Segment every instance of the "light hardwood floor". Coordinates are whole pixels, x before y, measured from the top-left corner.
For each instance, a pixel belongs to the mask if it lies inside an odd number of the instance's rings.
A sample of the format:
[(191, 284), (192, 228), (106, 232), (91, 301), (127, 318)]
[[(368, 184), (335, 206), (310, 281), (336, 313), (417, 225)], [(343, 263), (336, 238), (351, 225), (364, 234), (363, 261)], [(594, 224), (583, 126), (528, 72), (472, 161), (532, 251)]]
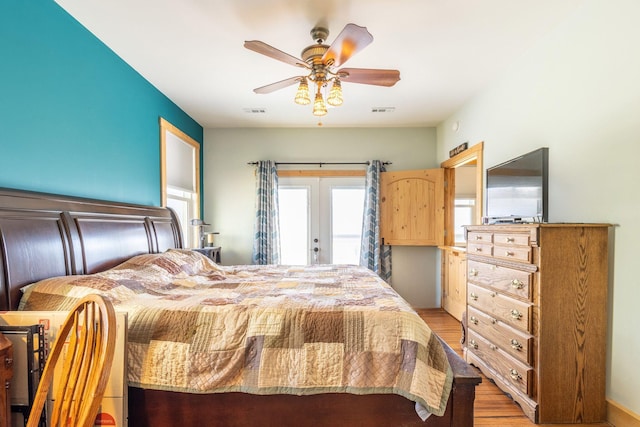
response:
[[(474, 426), (483, 427), (510, 427), (537, 426), (524, 415), (519, 406), (505, 394), (494, 384), (481, 374), (483, 381), (476, 389), (476, 393), (474, 409)], [(436, 333), (454, 349), (462, 357), (462, 347), (460, 343), (461, 331), (460, 322), (441, 309), (416, 309), (418, 313), (432, 329)], [(607, 423), (600, 423), (596, 424), (544, 424), (545, 427), (567, 427), (578, 426), (601, 427), (612, 427)]]

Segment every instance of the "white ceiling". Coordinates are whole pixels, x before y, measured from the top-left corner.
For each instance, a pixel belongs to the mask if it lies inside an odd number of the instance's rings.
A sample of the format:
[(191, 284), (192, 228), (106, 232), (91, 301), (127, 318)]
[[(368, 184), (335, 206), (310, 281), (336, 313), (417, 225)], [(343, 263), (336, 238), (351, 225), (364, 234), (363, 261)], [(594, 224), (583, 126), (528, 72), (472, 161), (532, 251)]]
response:
[[(328, 127), (434, 126), (451, 115), (477, 92), (497, 78), (512, 62), (577, 8), (583, 0), (199, 0), (55, 0), (67, 11), (143, 76), (205, 128), (226, 127), (313, 127), (320, 121), (311, 113), (311, 107), (293, 104), (296, 85), (265, 95), (254, 94), (254, 88), (301, 74), (300, 69), (243, 48), (244, 40), (260, 40), (297, 58), (303, 48), (314, 43), (309, 32), (315, 24), (324, 20), (331, 30), (327, 42), (331, 43), (346, 24), (351, 22), (367, 28), (375, 39), (371, 44), (348, 61), (346, 67), (399, 69), (401, 80), (391, 88), (349, 83), (343, 84), (344, 105), (330, 109), (320, 122)], [(395, 107), (395, 112), (373, 113), (375, 107)], [(266, 113), (250, 114), (246, 109), (264, 109)]]

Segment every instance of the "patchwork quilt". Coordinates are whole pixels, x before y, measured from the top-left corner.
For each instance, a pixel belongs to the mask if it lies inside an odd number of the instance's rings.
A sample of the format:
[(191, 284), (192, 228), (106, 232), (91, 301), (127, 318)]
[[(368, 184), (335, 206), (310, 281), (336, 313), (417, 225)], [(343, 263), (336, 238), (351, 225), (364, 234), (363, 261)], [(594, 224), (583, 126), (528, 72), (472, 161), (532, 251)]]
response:
[(20, 310), (68, 310), (86, 294), (99, 293), (109, 298), (117, 309), (129, 312), (128, 351), (128, 385), (143, 388), (198, 393), (241, 392), (257, 394), (308, 394), (342, 392), (358, 394), (396, 393), (418, 403), (435, 415), (443, 415), (451, 388), (452, 372), (441, 343), (415, 311), (386, 283), (367, 268), (344, 265), (283, 266), (220, 266), (193, 250), (170, 250), (164, 253), (137, 256), (110, 270), (91, 275), (50, 278), (26, 287), (20, 306)]

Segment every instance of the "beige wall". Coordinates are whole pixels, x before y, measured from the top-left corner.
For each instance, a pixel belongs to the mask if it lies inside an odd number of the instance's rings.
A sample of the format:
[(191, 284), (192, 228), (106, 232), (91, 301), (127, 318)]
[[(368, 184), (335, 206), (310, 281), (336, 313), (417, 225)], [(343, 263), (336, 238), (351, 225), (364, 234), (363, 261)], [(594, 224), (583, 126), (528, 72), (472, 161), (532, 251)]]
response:
[[(605, 222), (614, 224), (611, 243), (610, 299), (607, 397), (640, 414), (640, 373), (637, 362), (640, 346), (639, 312), (640, 285), (637, 272), (638, 238), (640, 234), (640, 203), (638, 187), (640, 176), (637, 154), (640, 149), (640, 56), (637, 51), (640, 40), (640, 3), (636, 0), (591, 0), (523, 57), (489, 88), (479, 94), (438, 128), (438, 158), (444, 161), (450, 149), (465, 141), (471, 144), (484, 140), (485, 168), (542, 146), (548, 146), (550, 169), (549, 219), (553, 222)], [(456, 121), (460, 122), (460, 131), (454, 132), (451, 125)]]
[[(393, 162), (387, 170), (402, 170), (438, 167), (436, 159), (436, 137), (434, 128), (358, 129), (312, 128), (304, 129), (205, 129), (204, 148), (204, 218), (213, 225), (212, 229), (221, 233), (215, 240), (222, 248), (222, 264), (251, 264), (255, 184), (254, 167), (246, 164), (251, 161), (266, 160), (301, 162), (317, 161), (330, 162), (357, 162), (375, 159)], [(393, 247), (393, 285), (404, 298), (415, 307), (440, 307), (438, 250), (434, 248), (416, 247)]]

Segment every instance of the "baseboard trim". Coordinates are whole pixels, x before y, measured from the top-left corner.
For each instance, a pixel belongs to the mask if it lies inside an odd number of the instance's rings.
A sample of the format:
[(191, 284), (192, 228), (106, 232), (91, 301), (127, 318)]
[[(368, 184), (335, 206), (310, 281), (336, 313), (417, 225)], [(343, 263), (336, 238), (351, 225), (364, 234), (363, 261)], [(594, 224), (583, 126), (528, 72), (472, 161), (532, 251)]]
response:
[(640, 415), (636, 414), (635, 413), (616, 402), (611, 400), (607, 400), (607, 421), (615, 427), (640, 427)]

